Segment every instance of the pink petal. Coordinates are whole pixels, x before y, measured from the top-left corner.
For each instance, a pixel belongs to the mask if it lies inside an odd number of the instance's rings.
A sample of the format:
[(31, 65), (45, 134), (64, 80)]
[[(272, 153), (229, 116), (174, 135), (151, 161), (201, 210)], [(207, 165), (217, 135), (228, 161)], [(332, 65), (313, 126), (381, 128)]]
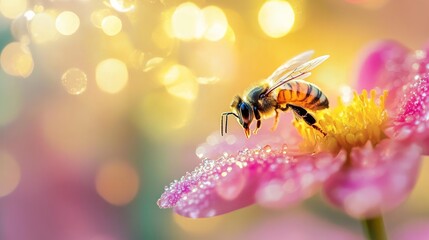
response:
[(416, 142), (422, 143), (426, 153), (429, 152), (429, 136), (427, 133), (429, 129), (429, 73), (425, 73), (421, 75), (416, 75), (414, 79), (406, 86), (405, 92), (402, 103), (395, 120), (395, 129), (396, 137), (400, 139), (405, 139)]
[(394, 208), (404, 201), (412, 189), (416, 182), (421, 156), (421, 149), (416, 145), (390, 139), (386, 139), (381, 142), (374, 148), (369, 143), (361, 148), (353, 148), (350, 157), (350, 162), (340, 171), (332, 176), (326, 183), (324, 190), (329, 201), (334, 205), (342, 209), (351, 216), (359, 218), (365, 218), (377, 216), (383, 212)]
[(386, 102), (386, 106), (389, 110), (396, 107), (397, 102), (401, 99), (398, 99), (398, 93), (400, 96), (402, 87), (407, 81), (410, 70), (410, 66), (408, 63), (408, 49), (396, 42), (392, 41), (381, 41), (383, 42), (378, 42), (371, 45), (363, 52), (363, 56), (358, 71), (358, 76), (357, 89), (359, 93), (362, 89), (370, 90), (378, 87), (381, 90), (388, 90), (389, 92), (388, 98)]
[(162, 208), (174, 208), (177, 213), (192, 218), (209, 217), (229, 212), (257, 202), (262, 205), (270, 207), (283, 207), (296, 202), (304, 198), (311, 196), (318, 187), (322, 183), (333, 173), (339, 170), (345, 159), (345, 154), (341, 153), (334, 157), (327, 153), (294, 155), (286, 149), (281, 147), (273, 148), (267, 147), (241, 151), (240, 153), (222, 157), (216, 160), (205, 160), (192, 172), (187, 174), (178, 181), (173, 182), (165, 191), (157, 204)]

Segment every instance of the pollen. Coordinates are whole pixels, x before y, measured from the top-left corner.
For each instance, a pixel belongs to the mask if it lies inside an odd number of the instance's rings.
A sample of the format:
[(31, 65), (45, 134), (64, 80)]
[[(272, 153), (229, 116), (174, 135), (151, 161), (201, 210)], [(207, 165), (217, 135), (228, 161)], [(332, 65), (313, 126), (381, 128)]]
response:
[(310, 126), (303, 121), (299, 119), (293, 123), (304, 139), (301, 147), (305, 150), (312, 149), (318, 151), (338, 152), (339, 150), (344, 149), (348, 152), (354, 147), (364, 146), (368, 141), (374, 146), (378, 144), (382, 139), (388, 137), (383, 133), (387, 126), (388, 116), (384, 105), (387, 94), (387, 90), (378, 97), (375, 90), (371, 90), (369, 96), (367, 91), (363, 90), (361, 94), (354, 92), (352, 100), (345, 104), (340, 97), (336, 108), (323, 110), (313, 113), (317, 121), (316, 126), (320, 128), (326, 135), (325, 137), (321, 132)]

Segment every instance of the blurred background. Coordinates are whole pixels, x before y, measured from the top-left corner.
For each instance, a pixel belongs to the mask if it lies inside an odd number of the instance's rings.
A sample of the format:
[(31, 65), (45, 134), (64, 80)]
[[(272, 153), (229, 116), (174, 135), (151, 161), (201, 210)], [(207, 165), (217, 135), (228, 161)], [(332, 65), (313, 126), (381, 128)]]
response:
[[(111, 0), (100, 1), (80, 0), (0, 0), (0, 238), (5, 240), (50, 239), (126, 240), (132, 239), (294, 239), (328, 239), (362, 239), (359, 223), (327, 205), (319, 195), (291, 208), (273, 211), (254, 206), (210, 219), (189, 219), (176, 215), (170, 210), (160, 210), (155, 203), (165, 186), (196, 166), (199, 161), (194, 150), (213, 132), (219, 130), (219, 113), (228, 110), (232, 96), (241, 93), (250, 85), (266, 77), (285, 60), (305, 50), (314, 49), (317, 55), (330, 54), (331, 58), (316, 70), (311, 78), (332, 100), (353, 88), (356, 65), (363, 50), (369, 43), (383, 39), (394, 39), (413, 49), (423, 48), (429, 41), (429, 0), (398, 1), (392, 0), (251, 0), (245, 1)], [(410, 198), (398, 209), (386, 215), (387, 229), (393, 239), (429, 239), (429, 173), (429, 165), (426, 160), (417, 186)], [(229, 126), (232, 131), (241, 129), (235, 122)]]

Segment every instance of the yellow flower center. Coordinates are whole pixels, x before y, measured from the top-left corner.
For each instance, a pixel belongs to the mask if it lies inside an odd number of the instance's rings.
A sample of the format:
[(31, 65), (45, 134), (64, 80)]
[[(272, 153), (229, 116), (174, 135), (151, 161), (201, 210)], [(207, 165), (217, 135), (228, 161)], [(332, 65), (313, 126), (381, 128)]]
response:
[(301, 120), (293, 122), (295, 126), (304, 139), (301, 148), (305, 150), (337, 152), (341, 149), (345, 149), (348, 153), (353, 147), (362, 146), (370, 141), (374, 146), (387, 136), (383, 133), (387, 125), (388, 118), (384, 103), (387, 95), (387, 90), (379, 97), (376, 96), (376, 90), (371, 90), (369, 97), (367, 91), (364, 89), (360, 95), (355, 92), (353, 98), (350, 103), (344, 103), (340, 98), (338, 101), (338, 106), (332, 109), (321, 110), (313, 113), (317, 121), (316, 125), (322, 129), (328, 135), (324, 135)]

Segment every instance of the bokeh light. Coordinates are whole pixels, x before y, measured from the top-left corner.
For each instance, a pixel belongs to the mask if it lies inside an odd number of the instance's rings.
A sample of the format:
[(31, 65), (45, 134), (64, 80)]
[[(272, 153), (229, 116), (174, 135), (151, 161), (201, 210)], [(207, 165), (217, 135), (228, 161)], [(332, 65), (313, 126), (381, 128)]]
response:
[(98, 86), (102, 91), (113, 94), (118, 92), (122, 90), (126, 85), (128, 81), (128, 72), (126, 64), (120, 60), (112, 58), (101, 61), (96, 68), (96, 81)]
[(140, 183), (139, 176), (136, 170), (129, 163), (122, 161), (116, 160), (114, 161), (110, 161), (102, 165), (98, 171), (96, 176), (95, 185), (97, 193), (106, 201), (111, 204), (120, 206), (125, 205), (131, 202), (136, 196), (138, 192)]
[(16, 18), (23, 13), (27, 8), (27, 0), (0, 0), (0, 11), (3, 16), (7, 18), (12, 19)]
[(175, 10), (172, 16), (172, 22), (171, 20), (173, 35), (177, 38), (183, 40), (188, 40), (197, 39), (203, 36), (205, 29), (204, 16), (200, 8), (193, 3), (189, 2), (185, 2), (178, 6)]
[(134, 10), (135, 8), (136, 1), (134, 0), (110, 0), (110, 4), (116, 11), (123, 12), (129, 12)]
[(25, 18), (26, 19), (29, 21), (31, 21), (34, 17), (36, 14), (33, 10), (27, 10), (23, 15)]
[(198, 93), (198, 84), (194, 75), (188, 68), (182, 65), (174, 65), (169, 68), (165, 74), (163, 79), (163, 83), (169, 93), (178, 97), (185, 98), (183, 99), (191, 100), (195, 99)]
[(19, 165), (17, 161), (9, 154), (2, 150), (0, 152), (0, 197), (2, 197), (6, 196), (10, 194), (15, 190), (19, 183), (21, 179), (21, 170)]
[(258, 18), (259, 24), (265, 34), (273, 38), (279, 38), (284, 36), (291, 31), (292, 28), (295, 21), (295, 14), (293, 9), (290, 4), (286, 1), (276, 0), (269, 0), (263, 4), (259, 12)]
[(42, 12), (35, 15), (31, 21), (30, 20), (29, 28), (30, 34), (31, 32), (32, 40), (36, 43), (44, 43), (55, 40), (58, 36), (55, 24), (55, 19), (51, 14), (46, 12)]
[(70, 68), (62, 75), (61, 80), (63, 86), (66, 90), (69, 93), (73, 95), (78, 95), (82, 93), (86, 90), (87, 84), (87, 75), (81, 70), (77, 68)]
[(74, 34), (78, 29), (80, 24), (80, 20), (78, 16), (73, 12), (69, 11), (64, 11), (59, 14), (56, 19), (55, 26), (59, 33), (66, 36)]
[(223, 38), (225, 35), (227, 31), (228, 27), (228, 22), (225, 14), (221, 8), (214, 6), (208, 6), (201, 10), (204, 16), (204, 18), (206, 27), (204, 35), (204, 38), (211, 41), (217, 41)]
[(7, 45), (2, 51), (0, 59), (2, 69), (8, 74), (13, 76), (28, 77), (32, 73), (34, 66), (32, 55), (27, 45), (23, 44), (19, 42), (12, 42)]
[(109, 36), (114, 36), (118, 34), (121, 31), (122, 27), (122, 23), (121, 19), (116, 16), (112, 15), (109, 15), (102, 19), (101, 27), (104, 33)]

